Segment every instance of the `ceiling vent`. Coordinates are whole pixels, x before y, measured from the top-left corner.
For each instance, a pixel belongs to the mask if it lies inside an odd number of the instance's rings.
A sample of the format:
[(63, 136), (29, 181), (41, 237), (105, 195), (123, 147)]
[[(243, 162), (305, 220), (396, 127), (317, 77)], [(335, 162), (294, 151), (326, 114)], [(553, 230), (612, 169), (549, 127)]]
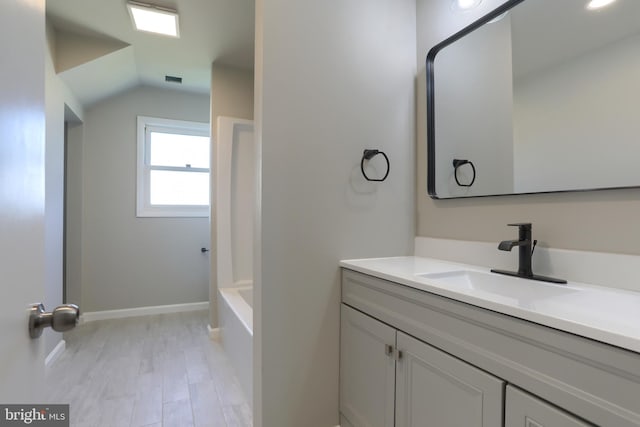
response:
[(181, 84), (182, 83), (182, 79), (183, 78), (174, 76), (167, 75), (166, 74), (165, 79), (166, 82), (175, 83)]

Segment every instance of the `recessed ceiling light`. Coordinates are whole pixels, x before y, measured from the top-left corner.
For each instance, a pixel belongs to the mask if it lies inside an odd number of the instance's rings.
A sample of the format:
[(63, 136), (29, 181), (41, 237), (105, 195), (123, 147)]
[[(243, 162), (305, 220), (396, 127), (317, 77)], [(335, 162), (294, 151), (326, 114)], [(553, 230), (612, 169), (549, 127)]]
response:
[(482, 0), (453, 0), (453, 8), (458, 10), (462, 10), (463, 11), (472, 9), (477, 7), (481, 4)]
[(489, 23), (494, 23), (498, 22), (503, 19), (508, 15), (509, 11), (508, 11), (499, 15), (488, 22)]
[(149, 4), (129, 1), (127, 7), (134, 23), (135, 28), (140, 31), (150, 32), (175, 37), (179, 37), (179, 33), (178, 16), (177, 11)]
[(617, 0), (592, 0), (586, 5), (587, 9), (592, 10), (598, 9), (606, 6), (611, 4)]

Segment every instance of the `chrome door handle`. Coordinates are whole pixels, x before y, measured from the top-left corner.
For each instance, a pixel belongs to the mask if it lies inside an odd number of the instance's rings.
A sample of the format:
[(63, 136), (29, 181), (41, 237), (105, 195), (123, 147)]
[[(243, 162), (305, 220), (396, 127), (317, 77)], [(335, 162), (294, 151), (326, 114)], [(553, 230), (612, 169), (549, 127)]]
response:
[(30, 337), (34, 339), (40, 337), (44, 328), (49, 327), (58, 332), (63, 332), (72, 329), (79, 323), (80, 311), (78, 306), (74, 304), (69, 304), (58, 306), (51, 312), (46, 312), (43, 303), (32, 304), (30, 309), (29, 322), (29, 331)]

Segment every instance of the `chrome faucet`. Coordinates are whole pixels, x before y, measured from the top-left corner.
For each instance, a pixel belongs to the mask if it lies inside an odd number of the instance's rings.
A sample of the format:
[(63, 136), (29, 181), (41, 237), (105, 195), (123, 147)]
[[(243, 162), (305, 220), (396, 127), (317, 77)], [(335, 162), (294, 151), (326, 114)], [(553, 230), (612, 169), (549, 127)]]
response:
[(567, 284), (566, 280), (537, 275), (532, 272), (532, 256), (538, 240), (532, 240), (532, 223), (514, 223), (507, 226), (515, 226), (519, 228), (519, 240), (507, 240), (499, 242), (498, 249), (504, 251), (510, 251), (517, 246), (519, 247), (519, 263), (517, 272), (494, 269), (490, 272), (534, 280), (543, 281), (561, 284)]

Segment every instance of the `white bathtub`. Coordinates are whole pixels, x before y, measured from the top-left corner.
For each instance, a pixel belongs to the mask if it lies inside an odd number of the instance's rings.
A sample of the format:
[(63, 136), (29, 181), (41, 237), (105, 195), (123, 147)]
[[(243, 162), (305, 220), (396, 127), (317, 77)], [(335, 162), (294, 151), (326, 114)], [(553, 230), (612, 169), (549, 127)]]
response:
[(253, 312), (252, 308), (253, 302), (253, 287), (241, 287), (239, 288), (225, 288), (219, 289), (220, 298), (218, 303), (220, 326), (220, 337), (223, 348), (236, 372), (237, 377), (248, 402), (252, 406), (253, 386)]

